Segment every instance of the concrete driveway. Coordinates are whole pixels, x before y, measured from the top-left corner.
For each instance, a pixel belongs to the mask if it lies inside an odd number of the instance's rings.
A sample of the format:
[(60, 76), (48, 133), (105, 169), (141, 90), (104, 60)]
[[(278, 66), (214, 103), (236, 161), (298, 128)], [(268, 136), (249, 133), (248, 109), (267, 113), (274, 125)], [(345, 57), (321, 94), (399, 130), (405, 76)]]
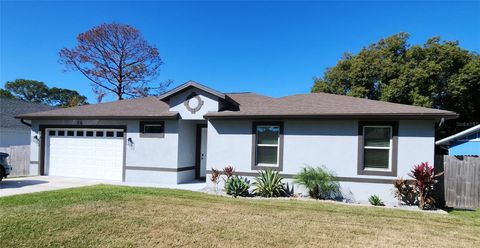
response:
[(33, 176), (35, 177), (7, 178), (0, 182), (0, 197), (6, 196), (23, 194), (46, 191), (62, 189), (79, 187), (100, 184), (106, 184), (139, 187), (150, 187), (163, 188), (178, 189), (196, 191), (204, 191), (206, 187), (206, 182), (194, 181), (187, 183), (175, 185), (165, 184), (139, 183), (131, 183), (116, 181), (89, 179), (47, 176)]
[(30, 193), (37, 192), (54, 190), (78, 187), (98, 184), (103, 183), (112, 183), (107, 181), (87, 179), (73, 178), (60, 177), (42, 176), (37, 176), (35, 177), (7, 178), (0, 182), (0, 197), (14, 195)]

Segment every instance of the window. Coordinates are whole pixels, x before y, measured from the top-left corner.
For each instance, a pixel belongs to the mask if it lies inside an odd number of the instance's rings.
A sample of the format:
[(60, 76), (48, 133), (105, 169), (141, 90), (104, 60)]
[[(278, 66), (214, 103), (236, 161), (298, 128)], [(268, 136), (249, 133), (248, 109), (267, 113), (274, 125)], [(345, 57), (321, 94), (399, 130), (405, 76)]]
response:
[(107, 131), (106, 134), (107, 137), (114, 137), (114, 132), (112, 131)]
[(51, 136), (55, 136), (56, 135), (56, 131), (54, 130), (49, 130), (49, 135)]
[(164, 121), (141, 121), (140, 124), (140, 137), (152, 137), (163, 138), (164, 136)]
[(391, 127), (373, 126), (364, 126), (364, 168), (367, 169), (390, 169), (391, 135)]
[(104, 136), (104, 132), (102, 131), (96, 131), (96, 137), (103, 137)]
[(252, 152), (254, 155), (252, 169), (255, 170), (266, 168), (277, 168), (280, 170), (282, 169), (283, 129), (283, 123), (279, 122), (254, 122), (252, 131), (254, 136), (253, 141), (254, 142)]
[(86, 136), (91, 137), (95, 134), (94, 133), (93, 131), (86, 131)]
[(77, 136), (84, 136), (84, 131), (77, 131)]
[(58, 131), (58, 136), (65, 136), (65, 131), (61, 130)]
[(117, 137), (124, 137), (124, 133), (121, 131), (117, 131), (116, 134)]
[(67, 136), (74, 136), (75, 132), (71, 130), (67, 131)]
[(394, 122), (359, 122), (359, 141), (358, 174), (365, 175), (375, 175), (396, 176), (396, 164), (398, 123)]
[(163, 131), (163, 125), (159, 124), (147, 124), (145, 125), (144, 126), (143, 133), (162, 133)]

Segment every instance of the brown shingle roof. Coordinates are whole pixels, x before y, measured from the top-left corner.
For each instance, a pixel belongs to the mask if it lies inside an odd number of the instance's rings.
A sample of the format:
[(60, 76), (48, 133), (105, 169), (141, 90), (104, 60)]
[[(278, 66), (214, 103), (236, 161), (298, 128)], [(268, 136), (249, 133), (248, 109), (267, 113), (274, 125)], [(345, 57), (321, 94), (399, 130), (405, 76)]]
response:
[(159, 100), (155, 97), (144, 97), (146, 98), (129, 99), (112, 102), (88, 105), (54, 110), (16, 116), (17, 118), (32, 119), (73, 119), (75, 118), (90, 119), (144, 119), (161, 117), (162, 118), (177, 118), (178, 113), (176, 112), (169, 111), (169, 104)]
[[(225, 95), (239, 104), (239, 111), (229, 110), (217, 112), (210, 112), (205, 115), (206, 118), (304, 118), (418, 118), (422, 119), (443, 118), (457, 118), (458, 114), (448, 111), (412, 106), (345, 96), (322, 93), (301, 94), (277, 98), (273, 98), (253, 93), (230, 93)], [(17, 118), (34, 119), (136, 119), (161, 118), (178, 118), (178, 113), (170, 111), (168, 103), (155, 97), (142, 98), (68, 108), (22, 115)]]
[(32, 103), (14, 99), (9, 99), (0, 97), (0, 128), (6, 128), (23, 129), (27, 130), (29, 129), (26, 125), (22, 124), (20, 120), (14, 118), (15, 116), (23, 114), (31, 113), (56, 109), (56, 107), (46, 105), (37, 103)]
[(346, 118), (353, 117), (357, 118), (382, 117), (429, 118), (455, 118), (459, 116), (456, 113), (449, 111), (406, 105), (346, 96), (322, 93), (300, 94), (278, 98), (272, 98), (251, 93), (244, 94), (229, 94), (231, 98), (240, 104), (240, 111), (233, 111), (211, 112), (205, 116), (209, 118), (257, 118), (285, 117), (298, 118), (302, 117), (331, 118)]

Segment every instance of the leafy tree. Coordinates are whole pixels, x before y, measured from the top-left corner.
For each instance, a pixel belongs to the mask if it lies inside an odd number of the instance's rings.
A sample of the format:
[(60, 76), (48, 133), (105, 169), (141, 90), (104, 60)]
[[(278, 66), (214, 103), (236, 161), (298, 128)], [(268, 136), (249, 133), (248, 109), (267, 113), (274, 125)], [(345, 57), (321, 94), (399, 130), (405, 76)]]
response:
[(45, 103), (45, 99), (47, 99), (48, 95), (48, 87), (42, 82), (37, 81), (33, 80), (19, 79), (14, 80), (6, 82), (5, 89), (18, 99), (30, 102), (37, 103)]
[(159, 68), (162, 63), (158, 50), (144, 39), (139, 30), (131, 26), (115, 23), (110, 24), (102, 24), (78, 35), (77, 39), (78, 45), (73, 48), (63, 48), (59, 53), (61, 63), (65, 64), (67, 68), (79, 71), (91, 82), (95, 92), (102, 95), (109, 93), (113, 94), (120, 100), (126, 97), (137, 97), (152, 94), (152, 91), (164, 91), (168, 84), (167, 82), (154, 85), (150, 82), (157, 77), (159, 72)]
[(0, 88), (0, 98), (15, 99), (16, 99), (15, 96), (10, 93), (10, 91), (3, 89)]
[[(460, 114), (459, 121), (470, 122), (480, 122), (480, 55), (461, 48), (457, 41), (443, 41), (438, 37), (431, 38), (423, 45), (416, 45), (412, 46), (408, 44), (409, 35), (405, 33), (399, 33), (379, 41), (364, 48), (357, 54), (345, 53), (335, 66), (327, 69), (322, 78), (314, 78), (314, 83), (311, 92), (324, 92), (412, 105), (450, 110)], [(453, 132), (454, 122), (450, 122), (447, 129), (449, 133)]]
[(88, 99), (84, 96), (80, 95), (77, 91), (72, 90), (53, 87), (49, 89), (49, 95), (48, 100), (50, 105), (52, 105), (62, 107), (71, 107), (83, 105), (88, 104), (86, 100)]
[(70, 107), (88, 104), (86, 97), (79, 94), (77, 91), (55, 87), (49, 88), (45, 83), (34, 80), (18, 79), (16, 80), (6, 82), (5, 89), (0, 89), (0, 96), (15, 99), (17, 99), (29, 102), (46, 104), (61, 107)]

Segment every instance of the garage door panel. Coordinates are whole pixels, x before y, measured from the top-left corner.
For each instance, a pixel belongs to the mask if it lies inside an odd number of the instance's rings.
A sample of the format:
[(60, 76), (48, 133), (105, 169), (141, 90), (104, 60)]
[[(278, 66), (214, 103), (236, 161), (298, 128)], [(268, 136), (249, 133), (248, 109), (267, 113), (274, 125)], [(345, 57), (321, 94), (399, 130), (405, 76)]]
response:
[[(49, 136), (47, 140), (48, 174), (54, 176), (80, 177), (85, 178), (105, 179), (112, 180), (122, 180), (123, 168), (123, 157), (124, 141), (123, 137), (97, 137), (93, 136), (89, 137), (83, 136), (90, 130), (83, 130), (73, 130), (75, 134), (81, 134), (81, 136)], [(107, 130), (95, 130), (95, 135), (97, 131), (105, 134)], [(62, 133), (57, 131), (55, 134)]]

